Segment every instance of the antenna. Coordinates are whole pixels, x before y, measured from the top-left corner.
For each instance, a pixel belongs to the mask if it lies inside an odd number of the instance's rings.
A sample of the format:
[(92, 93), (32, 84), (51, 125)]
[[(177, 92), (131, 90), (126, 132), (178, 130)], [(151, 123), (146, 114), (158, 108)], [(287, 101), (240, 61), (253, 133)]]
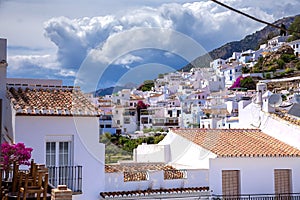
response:
[(294, 94), (294, 98), (293, 96), (295, 102), (299, 104), (300, 104), (300, 94)]
[(277, 107), (281, 105), (282, 101), (282, 99), (281, 94), (274, 94), (270, 95), (270, 96), (268, 100), (270, 106), (273, 107)]

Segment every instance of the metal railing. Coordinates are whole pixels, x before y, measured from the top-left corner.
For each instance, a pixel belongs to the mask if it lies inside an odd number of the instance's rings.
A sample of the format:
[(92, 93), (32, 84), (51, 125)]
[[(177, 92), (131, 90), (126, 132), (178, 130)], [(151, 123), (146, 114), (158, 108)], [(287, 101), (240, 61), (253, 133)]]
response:
[(58, 166), (60, 167), (52, 166), (48, 166), (49, 174), (49, 183), (56, 187), (59, 185), (67, 185), (67, 187), (73, 191), (73, 194), (81, 194), (82, 192), (82, 166)]
[(212, 200), (300, 200), (300, 193), (281, 193), (279, 194), (252, 194), (246, 195), (248, 194), (238, 195), (212, 195)]

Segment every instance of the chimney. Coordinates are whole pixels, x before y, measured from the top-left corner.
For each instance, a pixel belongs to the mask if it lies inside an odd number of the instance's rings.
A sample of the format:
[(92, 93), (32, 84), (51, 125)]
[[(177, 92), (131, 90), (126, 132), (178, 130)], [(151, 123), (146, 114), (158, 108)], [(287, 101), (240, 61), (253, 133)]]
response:
[(258, 84), (257, 82), (256, 89), (257, 94), (256, 99), (256, 103), (261, 105), (262, 103), (262, 96), (267, 90), (267, 84), (265, 83), (259, 82)]

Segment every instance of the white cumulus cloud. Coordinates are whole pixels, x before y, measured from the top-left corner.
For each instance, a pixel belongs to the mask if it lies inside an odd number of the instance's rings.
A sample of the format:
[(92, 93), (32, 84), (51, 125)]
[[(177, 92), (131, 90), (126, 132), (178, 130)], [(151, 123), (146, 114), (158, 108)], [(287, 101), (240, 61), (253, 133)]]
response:
[(144, 60), (141, 57), (130, 54), (128, 54), (124, 56), (117, 59), (114, 63), (114, 64), (119, 65), (125, 65), (132, 64), (134, 62), (140, 62)]
[[(89, 52), (97, 47), (102, 47), (107, 45), (108, 39), (117, 33), (134, 29), (135, 28), (158, 28), (171, 29), (183, 33), (197, 41), (201, 45), (208, 50), (215, 48), (222, 44), (231, 40), (237, 40), (250, 33), (264, 26), (233, 12), (221, 7), (210, 1), (201, 1), (199, 2), (181, 4), (177, 3), (170, 3), (161, 5), (157, 7), (145, 7), (133, 10), (122, 15), (110, 15), (95, 17), (87, 17), (72, 19), (61, 17), (53, 18), (45, 22), (45, 34), (58, 48), (57, 56), (58, 60), (64, 68), (78, 68)], [(291, 0), (276, 2), (269, 0), (264, 1), (256, 0), (252, 1), (232, 0), (224, 0), (223, 2), (257, 17), (264, 20), (271, 22), (281, 17), (297, 13), (296, 7), (300, 6), (300, 2), (295, 0)], [(124, 39), (118, 43), (119, 47), (114, 48), (123, 48), (132, 45)], [(155, 37), (162, 37), (159, 34)], [(103, 61), (107, 58), (103, 57)]]

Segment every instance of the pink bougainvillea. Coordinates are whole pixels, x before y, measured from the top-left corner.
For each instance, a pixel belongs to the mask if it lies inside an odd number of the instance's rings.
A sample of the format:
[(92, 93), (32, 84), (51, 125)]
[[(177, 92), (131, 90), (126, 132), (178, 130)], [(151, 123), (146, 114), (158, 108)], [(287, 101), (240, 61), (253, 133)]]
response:
[(228, 89), (232, 89), (241, 87), (240, 83), (241, 81), (242, 79), (243, 81), (243, 76), (239, 76), (235, 81), (231, 87)]
[(33, 149), (25, 147), (24, 143), (20, 143), (14, 144), (3, 143), (2, 145), (1, 143), (1, 161), (5, 170), (11, 169), (10, 168), (14, 161), (16, 161), (21, 165), (30, 165), (30, 161), (29, 161), (31, 157), (31, 153)]

